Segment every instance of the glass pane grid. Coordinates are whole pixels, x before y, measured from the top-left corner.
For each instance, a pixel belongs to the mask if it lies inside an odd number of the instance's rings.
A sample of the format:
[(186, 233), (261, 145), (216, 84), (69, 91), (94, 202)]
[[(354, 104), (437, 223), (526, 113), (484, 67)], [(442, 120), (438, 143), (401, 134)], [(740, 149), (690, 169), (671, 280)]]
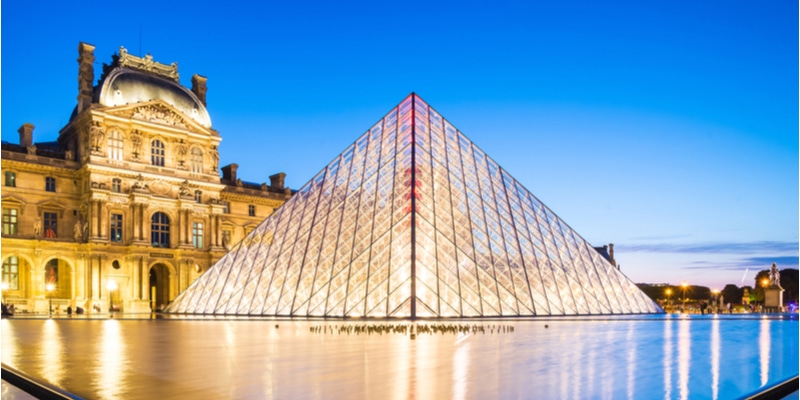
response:
[[(418, 97), (412, 94), (364, 133), (271, 216), (177, 298), (169, 310), (191, 313), (197, 312), (305, 316), (410, 316), (413, 295), (416, 299), (418, 316), (461, 316), (572, 315), (618, 313), (659, 312), (659, 308), (571, 228), (480, 149)], [(416, 247), (416, 294), (411, 294), (411, 245)], [(411, 229), (416, 229), (416, 243), (411, 243)], [(411, 212), (416, 213), (416, 225), (411, 226)]]

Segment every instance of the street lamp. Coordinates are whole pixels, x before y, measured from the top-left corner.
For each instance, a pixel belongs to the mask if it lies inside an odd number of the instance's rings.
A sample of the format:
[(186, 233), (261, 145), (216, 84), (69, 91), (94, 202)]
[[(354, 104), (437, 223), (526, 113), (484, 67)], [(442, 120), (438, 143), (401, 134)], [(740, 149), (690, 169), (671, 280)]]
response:
[(109, 305), (110, 303), (109, 311), (112, 312), (113, 310), (113, 293), (117, 288), (118, 287), (115, 281), (113, 280), (109, 280), (107, 284), (107, 288), (109, 292)]
[(665, 292), (667, 296), (667, 308), (668, 310), (671, 302), (671, 296), (672, 292), (671, 288), (667, 288), (665, 291)]
[(682, 310), (685, 314), (686, 308), (686, 290), (688, 285), (687, 285), (686, 281), (683, 281), (681, 285), (683, 293), (683, 301)]
[(715, 289), (711, 291), (714, 295), (713, 299), (714, 303), (712, 306), (712, 311), (716, 309), (717, 309), (718, 304), (719, 302), (719, 298), (720, 290), (716, 289)]
[(52, 304), (52, 293), (55, 289), (55, 285), (51, 283), (47, 283), (49, 284), (46, 284), (46, 290), (48, 294), (49, 306), (49, 314), (52, 319), (52, 311), (53, 313)]

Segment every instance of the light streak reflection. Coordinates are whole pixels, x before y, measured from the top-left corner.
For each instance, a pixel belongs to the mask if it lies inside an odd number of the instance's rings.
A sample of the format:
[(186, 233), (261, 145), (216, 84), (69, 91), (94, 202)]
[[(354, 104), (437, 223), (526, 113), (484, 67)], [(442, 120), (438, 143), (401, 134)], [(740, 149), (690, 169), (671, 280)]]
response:
[(664, 328), (663, 333), (664, 337), (663, 356), (664, 385), (664, 399), (668, 400), (672, 398), (672, 372), (673, 356), (672, 319), (670, 317), (664, 321)]
[(680, 397), (680, 399), (689, 399), (689, 376), (691, 361), (691, 329), (690, 331), (691, 322), (688, 318), (683, 318), (678, 323), (678, 382)]
[(99, 359), (98, 390), (101, 398), (120, 398), (121, 394), (120, 388), (125, 387), (124, 378), (119, 372), (124, 369), (124, 363), (127, 358), (125, 351), (125, 344), (120, 332), (120, 321), (113, 319), (102, 321), (99, 342)]
[(60, 333), (58, 323), (51, 319), (44, 321), (41, 348), (43, 366), (42, 373), (51, 382), (55, 385), (61, 385), (64, 377), (63, 363), (63, 339)]
[(720, 345), (721, 341), (720, 334), (720, 322), (719, 318), (715, 317), (712, 322), (711, 329), (711, 347), (710, 351), (712, 379), (712, 399), (717, 400), (719, 396), (720, 360)]
[(634, 333), (634, 324), (629, 323), (626, 338), (626, 342), (630, 344), (628, 347), (627, 362), (627, 395), (628, 399), (632, 399), (636, 398), (635, 393), (635, 387), (637, 368), (637, 354)]
[(453, 357), (453, 376), (452, 399), (467, 399), (467, 389), (469, 385), (469, 371), (470, 367), (469, 363), (470, 359), (470, 343), (467, 339), (470, 337), (462, 334), (456, 341), (456, 350)]

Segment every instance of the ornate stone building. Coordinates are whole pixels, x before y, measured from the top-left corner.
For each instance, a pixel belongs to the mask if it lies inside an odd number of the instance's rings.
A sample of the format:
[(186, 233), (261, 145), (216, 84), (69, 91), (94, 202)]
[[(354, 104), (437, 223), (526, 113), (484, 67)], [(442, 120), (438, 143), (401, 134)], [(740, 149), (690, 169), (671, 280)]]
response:
[(2, 143), (2, 261), (3, 302), (14, 304), (17, 311), (47, 312), (50, 305), (63, 311), (67, 306), (83, 308), (90, 312), (112, 308), (132, 312), (147, 312), (165, 305), (225, 254), (227, 248), (241, 239), (288, 199), (292, 192), (284, 186), (284, 173), (272, 175), (269, 183), (255, 184), (238, 180), (236, 163), (221, 168), (222, 178), (218, 172), (220, 134), (213, 128), (206, 106), (206, 77), (193, 75), (191, 89), (180, 85), (177, 64), (166, 65), (154, 61), (151, 56), (135, 57), (121, 47), (94, 86), (94, 46), (81, 42), (78, 47), (78, 102), (68, 123), (61, 129), (57, 142), (33, 143), (33, 125), (27, 122), (19, 130), (19, 144)]

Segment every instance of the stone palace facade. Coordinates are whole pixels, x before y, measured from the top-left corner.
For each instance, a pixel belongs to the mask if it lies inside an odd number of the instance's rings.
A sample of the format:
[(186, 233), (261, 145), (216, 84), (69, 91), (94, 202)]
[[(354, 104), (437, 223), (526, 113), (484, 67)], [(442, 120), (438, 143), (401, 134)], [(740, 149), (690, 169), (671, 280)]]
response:
[(206, 106), (206, 78), (195, 74), (188, 89), (180, 84), (177, 64), (166, 65), (154, 61), (150, 55), (137, 58), (121, 47), (94, 86), (94, 46), (81, 42), (78, 47), (78, 102), (68, 123), (61, 129), (57, 142), (33, 143), (34, 125), (25, 122), (19, 130), (19, 144), (2, 142), (2, 266), (3, 302), (13, 304), (18, 312), (46, 313), (51, 307), (62, 312), (68, 307), (82, 307), (88, 312), (107, 312), (110, 308), (127, 312), (149, 312), (166, 305), (292, 195), (291, 190), (284, 186), (285, 173), (272, 174), (269, 183), (254, 184), (237, 179), (237, 164), (218, 167), (221, 136), (213, 127)]

